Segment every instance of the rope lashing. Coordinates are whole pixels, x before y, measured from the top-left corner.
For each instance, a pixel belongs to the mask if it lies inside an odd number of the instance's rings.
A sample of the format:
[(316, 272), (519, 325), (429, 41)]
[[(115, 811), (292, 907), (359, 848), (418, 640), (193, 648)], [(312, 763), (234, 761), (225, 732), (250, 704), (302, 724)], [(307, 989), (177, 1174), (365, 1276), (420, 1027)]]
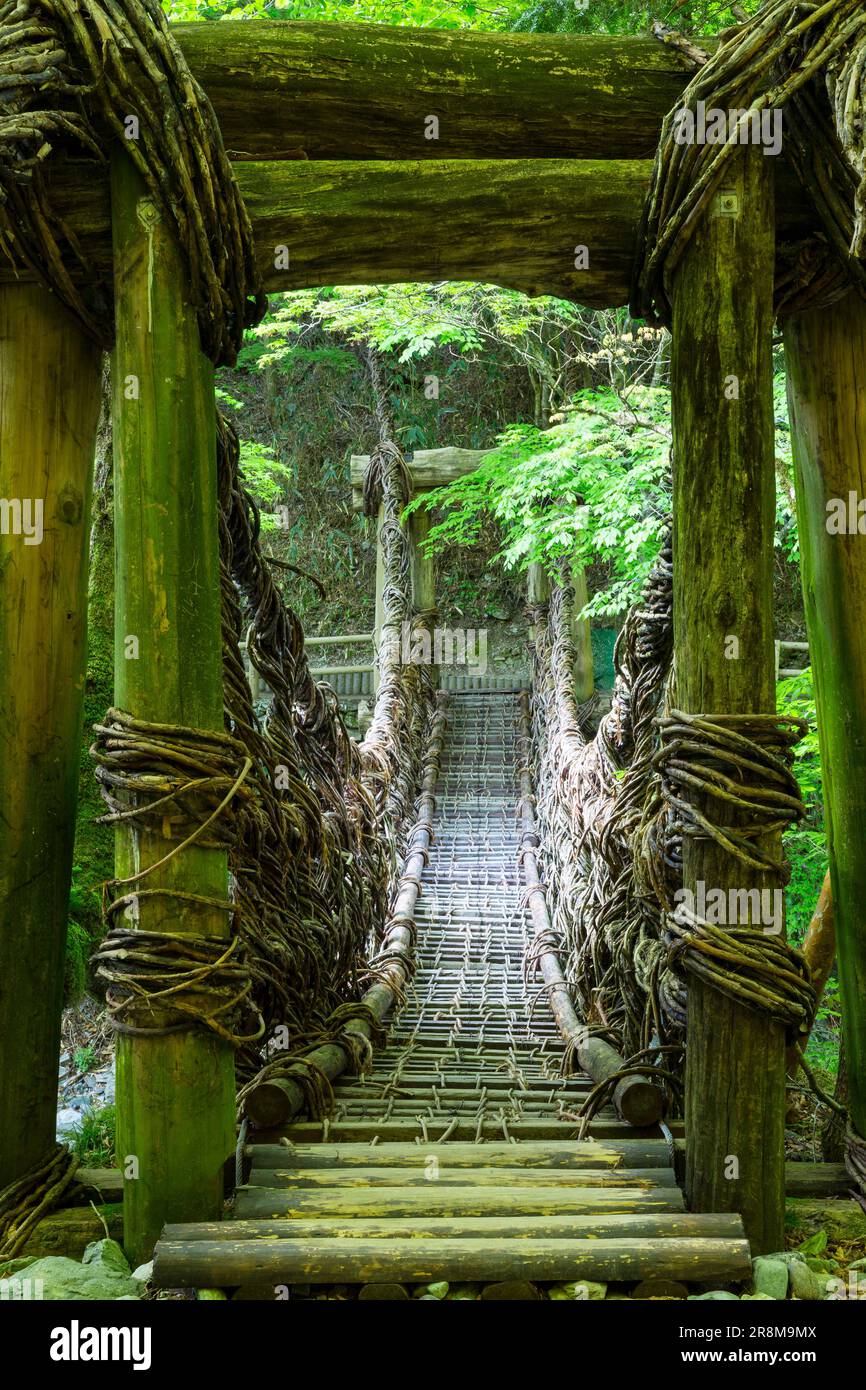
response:
[[(722, 182), (730, 160), (764, 112), (784, 111), (785, 151), (814, 207), (823, 229), (823, 243), (787, 248), (776, 292), (777, 311), (833, 302), (853, 284), (866, 295), (866, 11), (861, 0), (827, 0), (819, 5), (796, 0), (771, 0), (752, 18), (723, 34), (718, 50), (701, 65), (676, 106), (664, 119), (640, 230), (631, 301), (632, 315), (670, 326), (672, 311), (672, 278), (692, 234)], [(723, 143), (701, 143), (679, 141), (685, 112), (695, 113), (700, 100), (707, 108), (742, 112)]]
[(9, 1260), (16, 1257), (43, 1216), (54, 1208), (69, 1190), (79, 1166), (79, 1159), (64, 1144), (57, 1144), (46, 1157), (29, 1172), (0, 1191), (0, 1260)]
[(261, 1016), (254, 1017), (252, 1031), (242, 1035), (238, 1030), (238, 1021), (250, 1013), (248, 1002), (252, 984), (238, 938), (225, 939), (188, 935), (179, 935), (114, 927), (90, 960), (97, 966), (97, 976), (107, 983), (106, 1000), (109, 1022), (114, 1030), (125, 1035), (165, 1036), (199, 1027), (207, 1028), (236, 1047), (257, 1041), (265, 1033)]
[[(789, 828), (806, 814), (799, 788), (792, 770), (794, 746), (808, 730), (806, 720), (763, 714), (727, 715), (688, 714), (674, 709), (658, 720), (660, 747), (651, 760), (660, 773), (663, 798), (675, 813), (680, 833), (689, 838), (709, 839), (749, 867), (776, 875), (781, 883), (787, 881), (789, 870), (783, 857), (754, 842)], [(736, 825), (716, 822), (690, 798), (698, 797), (738, 817)]]
[(33, 272), (68, 305), (85, 330), (105, 348), (113, 341), (113, 285), (99, 280), (76, 236), (53, 209), (46, 170), (52, 151), (63, 157), (76, 145), (84, 158), (105, 162), (107, 147), (119, 142), (139, 171), (154, 202), (174, 228), (187, 268), (204, 353), (217, 365), (234, 363), (245, 329), (260, 321), (267, 307), (255, 261), (251, 224), (234, 179), (211, 103), (190, 72), (158, 0), (7, 0), (0, 4), (0, 89), (4, 96), (4, 113), (0, 119), (0, 248), (16, 268)]

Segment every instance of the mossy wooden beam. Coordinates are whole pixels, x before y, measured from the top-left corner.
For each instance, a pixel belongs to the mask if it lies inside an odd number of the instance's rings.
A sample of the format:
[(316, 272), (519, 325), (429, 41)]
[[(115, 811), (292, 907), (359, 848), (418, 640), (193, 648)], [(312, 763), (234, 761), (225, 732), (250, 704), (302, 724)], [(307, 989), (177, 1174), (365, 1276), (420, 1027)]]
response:
[[(628, 302), (638, 226), (651, 172), (650, 161), (526, 160), (237, 163), (234, 171), (252, 222), (258, 267), (266, 290), (273, 292), (324, 285), (460, 279), (494, 283), (528, 293), (566, 296), (589, 307), (616, 307)], [(97, 166), (69, 161), (48, 171), (53, 204), (87, 251), (95, 273), (110, 281), (112, 258), (108, 188)], [(796, 181), (781, 159), (769, 160), (779, 185), (779, 240), (796, 241), (815, 231), (814, 217)], [(588, 266), (575, 269), (576, 247), (587, 247)], [(0, 283), (13, 279), (11, 270), (0, 262)]]
[[(772, 713), (775, 699), (772, 594), (774, 499), (774, 440), (772, 378), (773, 187), (770, 163), (757, 148), (738, 153), (727, 167), (726, 188), (737, 198), (738, 216), (723, 216), (717, 198), (695, 231), (675, 278), (672, 359), (674, 449), (674, 617), (678, 706), (687, 712), (713, 714)], [(784, 1194), (784, 1032), (780, 1025), (738, 1005), (689, 976), (686, 1079), (687, 1195), (693, 1211), (740, 1211), (755, 1252), (781, 1249)], [(772, 886), (709, 839), (684, 838), (684, 886), (694, 891), (699, 880), (710, 890)]]
[(649, 38), (622, 36), (519, 35), (356, 24), (257, 21), (243, 24), (181, 24), (171, 28), (192, 70), (213, 103), (231, 157), (286, 159), (518, 158), (522, 157), (651, 158), (663, 121), (692, 75), (678, 52)]
[(509, 1238), (356, 1240), (324, 1239), (311, 1243), (287, 1239), (236, 1241), (159, 1242), (154, 1268), (154, 1282), (157, 1287), (196, 1286), (209, 1281), (222, 1288), (252, 1283), (283, 1284), (295, 1282), (374, 1282), (388, 1279), (415, 1282), (444, 1278), (455, 1280), (501, 1280), (533, 1274), (534, 1279), (628, 1281), (651, 1277), (709, 1281), (745, 1280), (751, 1272), (748, 1242), (739, 1238), (601, 1238), (590, 1240)]
[(46, 1158), (55, 1142), (61, 1016), (86, 662), (88, 541), (92, 471), (101, 386), (100, 357), (61, 304), (38, 286), (8, 286), (0, 289), (0, 1050), (4, 1059), (0, 1097), (0, 1189)]
[(854, 293), (831, 309), (791, 316), (784, 329), (789, 388), (804, 600), (817, 703), (839, 975), (852, 1121), (858, 1132), (866, 1137), (866, 919), (863, 909), (866, 852), (866, 544), (866, 306)]
[[(213, 369), (201, 353), (195, 314), (187, 299), (183, 262), (172, 238), (127, 157), (119, 151), (112, 160), (116, 320), (116, 345), (112, 365), (116, 538), (116, 704), (140, 719), (222, 731), (223, 708)], [(211, 1034), (200, 1030), (157, 1036), (119, 1036), (117, 1066), (118, 1162), (125, 1172), (125, 1241), (132, 1262), (147, 1259), (165, 1220), (215, 1219), (221, 1210), (224, 1162), (234, 1147), (234, 1076), (232, 1048)], [(192, 846), (149, 875), (142, 885), (226, 900), (228, 884), (225, 852)], [(131, 924), (147, 930), (220, 936), (228, 933), (228, 915), (221, 910), (166, 896), (141, 898)], [(165, 858), (175, 843), (152, 831), (117, 829), (117, 876), (122, 879)]]

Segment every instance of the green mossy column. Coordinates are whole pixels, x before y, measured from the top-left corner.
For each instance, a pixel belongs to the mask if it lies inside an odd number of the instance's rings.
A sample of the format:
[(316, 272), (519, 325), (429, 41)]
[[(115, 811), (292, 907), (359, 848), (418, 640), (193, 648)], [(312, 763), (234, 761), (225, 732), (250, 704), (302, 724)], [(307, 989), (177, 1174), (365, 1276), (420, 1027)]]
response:
[[(116, 153), (111, 167), (117, 339), (112, 363), (116, 560), (115, 684), (117, 706), (146, 721), (222, 730), (223, 710), (213, 368), (201, 353), (195, 314), (187, 303), (186, 273), (174, 239), (125, 153)], [(234, 1075), (232, 1047), (201, 1029), (163, 1036), (119, 1037), (117, 1070), (118, 1160), (125, 1172), (125, 1246), (132, 1262), (148, 1259), (164, 1222), (217, 1219), (223, 1193), (223, 1166), (234, 1145)], [(142, 881), (142, 888), (163, 887), (219, 899), (227, 898), (227, 864), (224, 852), (192, 846)], [(202, 905), (158, 897), (142, 898), (131, 924), (152, 931), (228, 935), (228, 914)], [(123, 879), (165, 857), (174, 843), (160, 834), (118, 828), (116, 849), (118, 878)]]
[(576, 701), (581, 705), (591, 699), (594, 693), (595, 683), (590, 624), (589, 620), (579, 616), (588, 602), (588, 593), (585, 569), (582, 565), (574, 564), (572, 571), (572, 583), (574, 591), (571, 625), (575, 656), (574, 673), (574, 693)]
[[(695, 232), (675, 276), (672, 357), (674, 452), (674, 610), (677, 706), (687, 712), (713, 714), (771, 713), (775, 708), (772, 588), (774, 504), (774, 441), (771, 338), (774, 259), (773, 160), (751, 146), (729, 161), (723, 187), (727, 204), (717, 195)], [(690, 975), (686, 1077), (687, 1196), (693, 1211), (741, 1211), (755, 1253), (783, 1248), (785, 1035), (779, 1024), (735, 1004)], [(685, 839), (684, 886), (694, 891), (699, 880), (710, 890), (766, 886), (760, 875), (707, 840)], [(724, 215), (733, 197), (736, 216)]]
[(55, 1141), (61, 1012), (86, 661), (87, 569), (91, 481), (100, 395), (100, 356), (61, 303), (38, 286), (13, 286), (0, 289), (0, 1051), (4, 1060), (0, 1088), (0, 1188), (27, 1172), (48, 1154)]
[(784, 328), (795, 466), (802, 578), (811, 661), (816, 692), (831, 875), (851, 1117), (858, 1132), (866, 1137), (866, 916), (862, 910), (866, 877), (866, 515), (866, 351), (866, 305), (854, 294), (828, 310), (817, 310), (790, 317)]

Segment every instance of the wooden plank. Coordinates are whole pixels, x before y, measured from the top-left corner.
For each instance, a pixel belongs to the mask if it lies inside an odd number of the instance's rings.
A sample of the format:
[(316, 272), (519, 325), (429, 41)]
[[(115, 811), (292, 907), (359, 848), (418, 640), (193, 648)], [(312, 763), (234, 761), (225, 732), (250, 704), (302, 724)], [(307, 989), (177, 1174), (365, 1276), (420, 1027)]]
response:
[(853, 1181), (843, 1163), (814, 1163), (799, 1161), (790, 1161), (785, 1164), (785, 1186), (786, 1196), (794, 1198), (847, 1196), (853, 1187)]
[[(663, 119), (691, 77), (685, 63), (673, 49), (644, 37), (507, 34), (346, 23), (267, 22), (259, 20), (242, 24), (179, 24), (171, 31), (214, 106), (230, 156), (264, 159), (373, 159), (490, 157), (647, 158), (653, 154)], [(437, 139), (427, 138), (428, 114), (438, 117)]]
[(441, 1278), (456, 1280), (503, 1280), (515, 1277), (543, 1280), (637, 1280), (651, 1276), (687, 1280), (733, 1281), (747, 1278), (752, 1270), (746, 1240), (696, 1238), (681, 1239), (627, 1239), (569, 1240), (509, 1239), (373, 1241), (320, 1240), (315, 1242), (284, 1240), (159, 1242), (155, 1252), (154, 1283), (157, 1287), (211, 1286), (228, 1287), (271, 1280), (274, 1284), (293, 1283), (368, 1282), (386, 1280), (421, 1282)]
[[(605, 1144), (594, 1141), (533, 1143), (448, 1143), (434, 1148), (438, 1162), (451, 1168), (499, 1167), (588, 1169), (608, 1167), (618, 1171), (620, 1165), (635, 1168), (668, 1168), (670, 1164), (669, 1150), (665, 1140), (636, 1140)], [(431, 1147), (410, 1143), (385, 1143), (374, 1144), (325, 1144), (301, 1146), (251, 1145), (246, 1148), (254, 1168), (311, 1168), (396, 1166), (401, 1167), (423, 1167), (429, 1160)]]
[(0, 288), (0, 1039), (5, 1063), (0, 1097), (0, 1190), (44, 1161), (55, 1142), (60, 1033), (86, 664), (87, 590), (91, 481), (101, 389), (100, 355), (61, 303), (39, 286), (17, 285)]
[(683, 1212), (617, 1212), (581, 1216), (570, 1215), (431, 1216), (419, 1214), (410, 1218), (341, 1217), (302, 1219), (242, 1220), (165, 1226), (161, 1238), (171, 1243), (207, 1240), (293, 1239), (297, 1241), (322, 1239), (453, 1238), (499, 1237), (553, 1239), (594, 1239), (626, 1236), (632, 1239), (697, 1237), (735, 1239), (743, 1237), (742, 1221), (737, 1214), (695, 1214)]
[[(329, 1122), (327, 1136), (334, 1142), (366, 1142), (378, 1137), (380, 1141), (422, 1140), (421, 1126), (416, 1118), (404, 1120), (333, 1120)], [(579, 1122), (555, 1119), (513, 1120), (507, 1122), (508, 1134), (518, 1140), (577, 1139), (580, 1126)], [(653, 1138), (658, 1136), (658, 1128), (635, 1129), (611, 1113), (594, 1118), (589, 1127), (589, 1137), (599, 1139)], [(323, 1125), (317, 1121), (306, 1121), (282, 1127), (252, 1131), (257, 1142), (277, 1142), (284, 1137), (295, 1142), (313, 1142), (323, 1137)], [(448, 1142), (483, 1140), (497, 1141), (504, 1137), (502, 1122), (490, 1120), (483, 1121), (479, 1132), (477, 1119), (459, 1120)], [(450, 1123), (448, 1115), (439, 1120), (431, 1120), (428, 1114), (426, 1120), (429, 1143), (433, 1143)], [(681, 1121), (671, 1121), (669, 1127), (674, 1135), (681, 1135), (683, 1128)]]
[(436, 1183), (400, 1188), (305, 1188), (280, 1190), (246, 1185), (237, 1190), (234, 1214), (240, 1219), (393, 1217), (470, 1216), (500, 1215), (521, 1216), (579, 1215), (590, 1216), (618, 1212), (679, 1212), (684, 1210), (683, 1193), (678, 1187), (582, 1187), (562, 1185), (556, 1184), (512, 1189), (502, 1186), (472, 1188), (445, 1186)]
[[(534, 159), (387, 163), (340, 161), (235, 164), (235, 173), (252, 222), (258, 267), (266, 290), (274, 292), (323, 285), (455, 279), (490, 282), (536, 294), (564, 295), (590, 307), (619, 306), (628, 301), (637, 230), (651, 170), (651, 161), (574, 161)], [(87, 250), (96, 274), (111, 283), (111, 247), (108, 185), (93, 165), (67, 160), (46, 172), (54, 205)], [(814, 230), (814, 215), (782, 159), (769, 161), (780, 186), (779, 239), (798, 240)], [(575, 246), (589, 247), (589, 268), (574, 270)], [(11, 281), (15, 275), (5, 259), (0, 264), (0, 283)], [(276, 253), (278, 246), (289, 248), (289, 268)]]
[[(495, 1187), (501, 1185), (514, 1188), (539, 1185), (538, 1170), (502, 1166), (498, 1167), (452, 1168), (445, 1162), (440, 1162), (437, 1152), (426, 1156), (437, 1160), (435, 1170), (424, 1167), (345, 1168), (275, 1169), (252, 1167), (248, 1185), (276, 1188), (406, 1187), (418, 1185), (429, 1188), (432, 1184), (447, 1186)], [(555, 1181), (564, 1188), (573, 1185), (584, 1187), (670, 1187), (675, 1185), (674, 1170), (661, 1168), (617, 1169), (557, 1169)], [(436, 1172), (435, 1180), (431, 1180), (430, 1171)]]
[[(728, 163), (725, 186), (738, 199), (738, 216), (718, 216), (712, 203), (694, 232), (673, 282), (672, 376), (674, 439), (674, 617), (678, 703), (683, 711), (708, 715), (774, 711), (773, 607), (774, 444), (772, 358), (773, 288), (773, 186), (769, 160), (754, 146), (737, 153)], [(756, 1253), (782, 1249), (784, 1190), (784, 1029), (766, 1014), (747, 1010), (691, 975), (688, 982), (688, 1035), (685, 1113), (687, 1143), (686, 1188), (692, 1210), (740, 1210)], [(735, 858), (709, 837), (683, 836), (683, 883), (690, 892), (777, 886), (773, 879)], [(756, 841), (764, 851), (781, 854), (779, 836)], [(729, 637), (737, 638), (736, 659), (730, 659)], [(708, 812), (711, 819), (725, 818), (715, 803)], [(701, 811), (707, 803), (691, 794)]]

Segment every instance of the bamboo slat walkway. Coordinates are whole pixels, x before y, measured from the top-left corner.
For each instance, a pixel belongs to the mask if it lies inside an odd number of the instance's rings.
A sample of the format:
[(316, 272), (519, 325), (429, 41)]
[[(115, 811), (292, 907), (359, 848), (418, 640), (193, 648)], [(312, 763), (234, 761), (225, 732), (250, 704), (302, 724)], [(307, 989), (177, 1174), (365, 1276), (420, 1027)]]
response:
[(248, 1147), (249, 1177), (237, 1192), (231, 1218), (221, 1223), (167, 1227), (156, 1250), (155, 1279), (160, 1285), (268, 1289), (296, 1284), (424, 1282), (446, 1280), (737, 1280), (749, 1275), (749, 1250), (738, 1215), (689, 1215), (674, 1176), (668, 1145), (659, 1130), (635, 1131), (610, 1109), (600, 1112), (579, 1141), (577, 1111), (592, 1085), (587, 1076), (561, 1076), (562, 1045), (543, 993), (523, 975), (531, 925), (523, 901), (518, 855), (518, 694), (498, 691), (453, 694), (437, 798), (436, 837), (424, 878), (418, 913), (417, 970), (411, 991), (368, 1075), (336, 1085), (334, 1114), (324, 1122), (301, 1121)]

